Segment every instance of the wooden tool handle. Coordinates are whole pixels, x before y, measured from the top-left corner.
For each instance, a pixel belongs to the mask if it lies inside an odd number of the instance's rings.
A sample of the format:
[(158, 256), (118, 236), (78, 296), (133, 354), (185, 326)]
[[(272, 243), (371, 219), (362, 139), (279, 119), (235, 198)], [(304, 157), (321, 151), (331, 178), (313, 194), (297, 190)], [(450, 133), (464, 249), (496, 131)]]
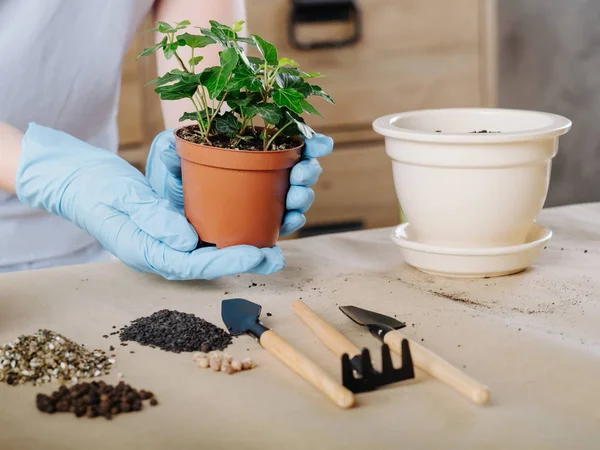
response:
[(361, 353), (359, 348), (357, 347), (335, 328), (321, 318), (303, 302), (299, 300), (292, 301), (292, 309), (296, 314), (315, 334), (336, 356), (340, 357), (346, 352), (351, 359), (356, 355)]
[(490, 394), (487, 388), (434, 353), (426, 348), (405, 336), (402, 332), (395, 330), (385, 334), (384, 341), (394, 353), (401, 354), (401, 343), (403, 339), (407, 339), (409, 343), (413, 364), (428, 373), (432, 376), (444, 382), (458, 391), (478, 404), (484, 404), (488, 402)]
[(326, 395), (338, 406), (342, 408), (350, 408), (354, 403), (354, 397), (353, 393), (330, 377), (318, 366), (299, 352), (272, 330), (263, 333), (260, 338), (260, 344), (271, 354), (277, 358)]

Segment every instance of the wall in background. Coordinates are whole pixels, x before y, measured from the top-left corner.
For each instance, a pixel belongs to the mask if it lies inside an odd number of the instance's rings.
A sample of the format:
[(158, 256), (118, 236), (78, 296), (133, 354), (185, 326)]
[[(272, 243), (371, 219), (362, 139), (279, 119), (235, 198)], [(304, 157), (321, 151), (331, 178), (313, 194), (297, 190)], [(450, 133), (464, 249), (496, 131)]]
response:
[(542, 110), (562, 114), (573, 121), (573, 129), (560, 140), (559, 152), (554, 162), (550, 190), (546, 206), (595, 201), (600, 201), (600, 26), (600, 2), (596, 0), (500, 0), (498, 4), (500, 41), (499, 80), (499, 106)]

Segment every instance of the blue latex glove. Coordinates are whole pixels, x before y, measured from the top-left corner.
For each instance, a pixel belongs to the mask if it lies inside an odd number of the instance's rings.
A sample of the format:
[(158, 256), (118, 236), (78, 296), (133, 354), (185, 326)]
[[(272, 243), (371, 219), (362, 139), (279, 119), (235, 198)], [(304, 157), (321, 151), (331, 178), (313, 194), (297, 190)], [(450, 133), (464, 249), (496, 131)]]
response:
[[(307, 221), (304, 214), (311, 206), (315, 197), (314, 191), (310, 187), (316, 183), (322, 171), (317, 158), (325, 156), (333, 151), (333, 138), (316, 133), (311, 139), (305, 139), (305, 146), (302, 159), (291, 169), (290, 180), (291, 187), (288, 192), (286, 203), (286, 211), (280, 232), (281, 236), (289, 235), (303, 227)], [(173, 135), (173, 130), (167, 130), (157, 135), (151, 147), (146, 166), (146, 175), (153, 189), (167, 200), (183, 214), (183, 197), (180, 159), (175, 150), (175, 139)]]
[(197, 234), (182, 214), (166, 200), (154, 191), (143, 174), (121, 158), (105, 150), (94, 147), (65, 133), (31, 123), (22, 141), (22, 151), (17, 174), (17, 196), (24, 203), (37, 208), (42, 208), (58, 216), (68, 219), (97, 239), (104, 247), (126, 264), (141, 272), (156, 273), (168, 279), (212, 279), (227, 275), (242, 273), (270, 274), (283, 268), (285, 262), (279, 248), (259, 249), (249, 246), (238, 246), (220, 250), (213, 248), (196, 249), (198, 242)]

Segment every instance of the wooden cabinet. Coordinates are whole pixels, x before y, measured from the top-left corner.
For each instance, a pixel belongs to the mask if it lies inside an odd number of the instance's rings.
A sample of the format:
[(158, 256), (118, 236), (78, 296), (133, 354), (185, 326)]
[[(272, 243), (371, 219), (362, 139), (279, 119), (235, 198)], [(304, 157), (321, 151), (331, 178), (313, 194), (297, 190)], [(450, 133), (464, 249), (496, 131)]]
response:
[[(295, 47), (289, 38), (290, 14), (293, 2), (286, 0), (253, 0), (247, 3), (248, 28), (276, 45), (281, 56), (288, 56), (298, 61), (304, 70), (322, 72), (327, 76), (314, 81), (334, 98), (336, 105), (314, 100), (325, 118), (308, 117), (308, 122), (318, 131), (333, 137), (336, 144), (334, 153), (320, 161), (325, 170), (316, 188), (316, 200), (308, 215), (308, 227), (360, 222), (364, 227), (389, 226), (399, 222), (399, 210), (392, 180), (391, 163), (385, 153), (382, 139), (372, 131), (371, 122), (381, 115), (408, 110), (456, 106), (494, 106), (496, 101), (496, 5), (494, 0), (366, 0), (353, 2), (358, 6), (361, 22), (361, 36), (357, 43), (344, 47), (306, 50)], [(148, 143), (160, 128), (160, 112), (158, 102), (150, 88), (140, 87), (154, 76), (152, 64), (132, 70), (127, 60), (123, 76), (123, 95), (120, 124), (133, 124), (130, 130), (122, 132), (123, 155), (142, 166)], [(303, 40), (339, 39), (347, 30), (345, 24), (325, 22), (298, 25), (295, 30)], [(139, 37), (136, 52), (143, 43)]]

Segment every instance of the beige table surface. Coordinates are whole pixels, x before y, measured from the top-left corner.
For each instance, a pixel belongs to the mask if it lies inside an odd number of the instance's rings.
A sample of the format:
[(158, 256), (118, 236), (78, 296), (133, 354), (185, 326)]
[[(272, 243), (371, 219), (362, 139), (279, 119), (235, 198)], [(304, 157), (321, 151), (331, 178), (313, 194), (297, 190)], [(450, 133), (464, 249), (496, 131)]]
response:
[(259, 448), (263, 449), (422, 448), (528, 448), (600, 448), (600, 203), (544, 210), (539, 221), (553, 229), (554, 237), (533, 268), (506, 278), (461, 281), (431, 277), (404, 265), (398, 250), (389, 240), (390, 229), (333, 235), (282, 243), (289, 265), (279, 274), (269, 277), (241, 276), (209, 282), (168, 282), (154, 276), (140, 275), (118, 263), (72, 267), (0, 276), (0, 343), (45, 326), (90, 346), (105, 348), (119, 340), (101, 338), (113, 328), (165, 307), (193, 313), (221, 326), (220, 300), (239, 296), (263, 304), (263, 321), (316, 360), (333, 376), (339, 377), (339, 363), (291, 312), (290, 301), (300, 297), (358, 344), (378, 348), (377, 341), (337, 311), (337, 304), (353, 304), (395, 315), (409, 323), (406, 332), (489, 386), (493, 401), (484, 407), (474, 405), (439, 382), (419, 372), (415, 380), (358, 396), (356, 408), (342, 411), (264, 351), (249, 337), (237, 338), (229, 351), (235, 356), (251, 355), (260, 365), (255, 370), (230, 376), (194, 367), (190, 354), (174, 354), (133, 344), (117, 348), (117, 366), (106, 380), (115, 383), (119, 371), (132, 386), (153, 390), (161, 404), (136, 414), (119, 415), (113, 421), (81, 419), (65, 414), (48, 415), (37, 412), (33, 401), (38, 391), (50, 392), (55, 386), (36, 387), (0, 385), (0, 448), (78, 449)]

